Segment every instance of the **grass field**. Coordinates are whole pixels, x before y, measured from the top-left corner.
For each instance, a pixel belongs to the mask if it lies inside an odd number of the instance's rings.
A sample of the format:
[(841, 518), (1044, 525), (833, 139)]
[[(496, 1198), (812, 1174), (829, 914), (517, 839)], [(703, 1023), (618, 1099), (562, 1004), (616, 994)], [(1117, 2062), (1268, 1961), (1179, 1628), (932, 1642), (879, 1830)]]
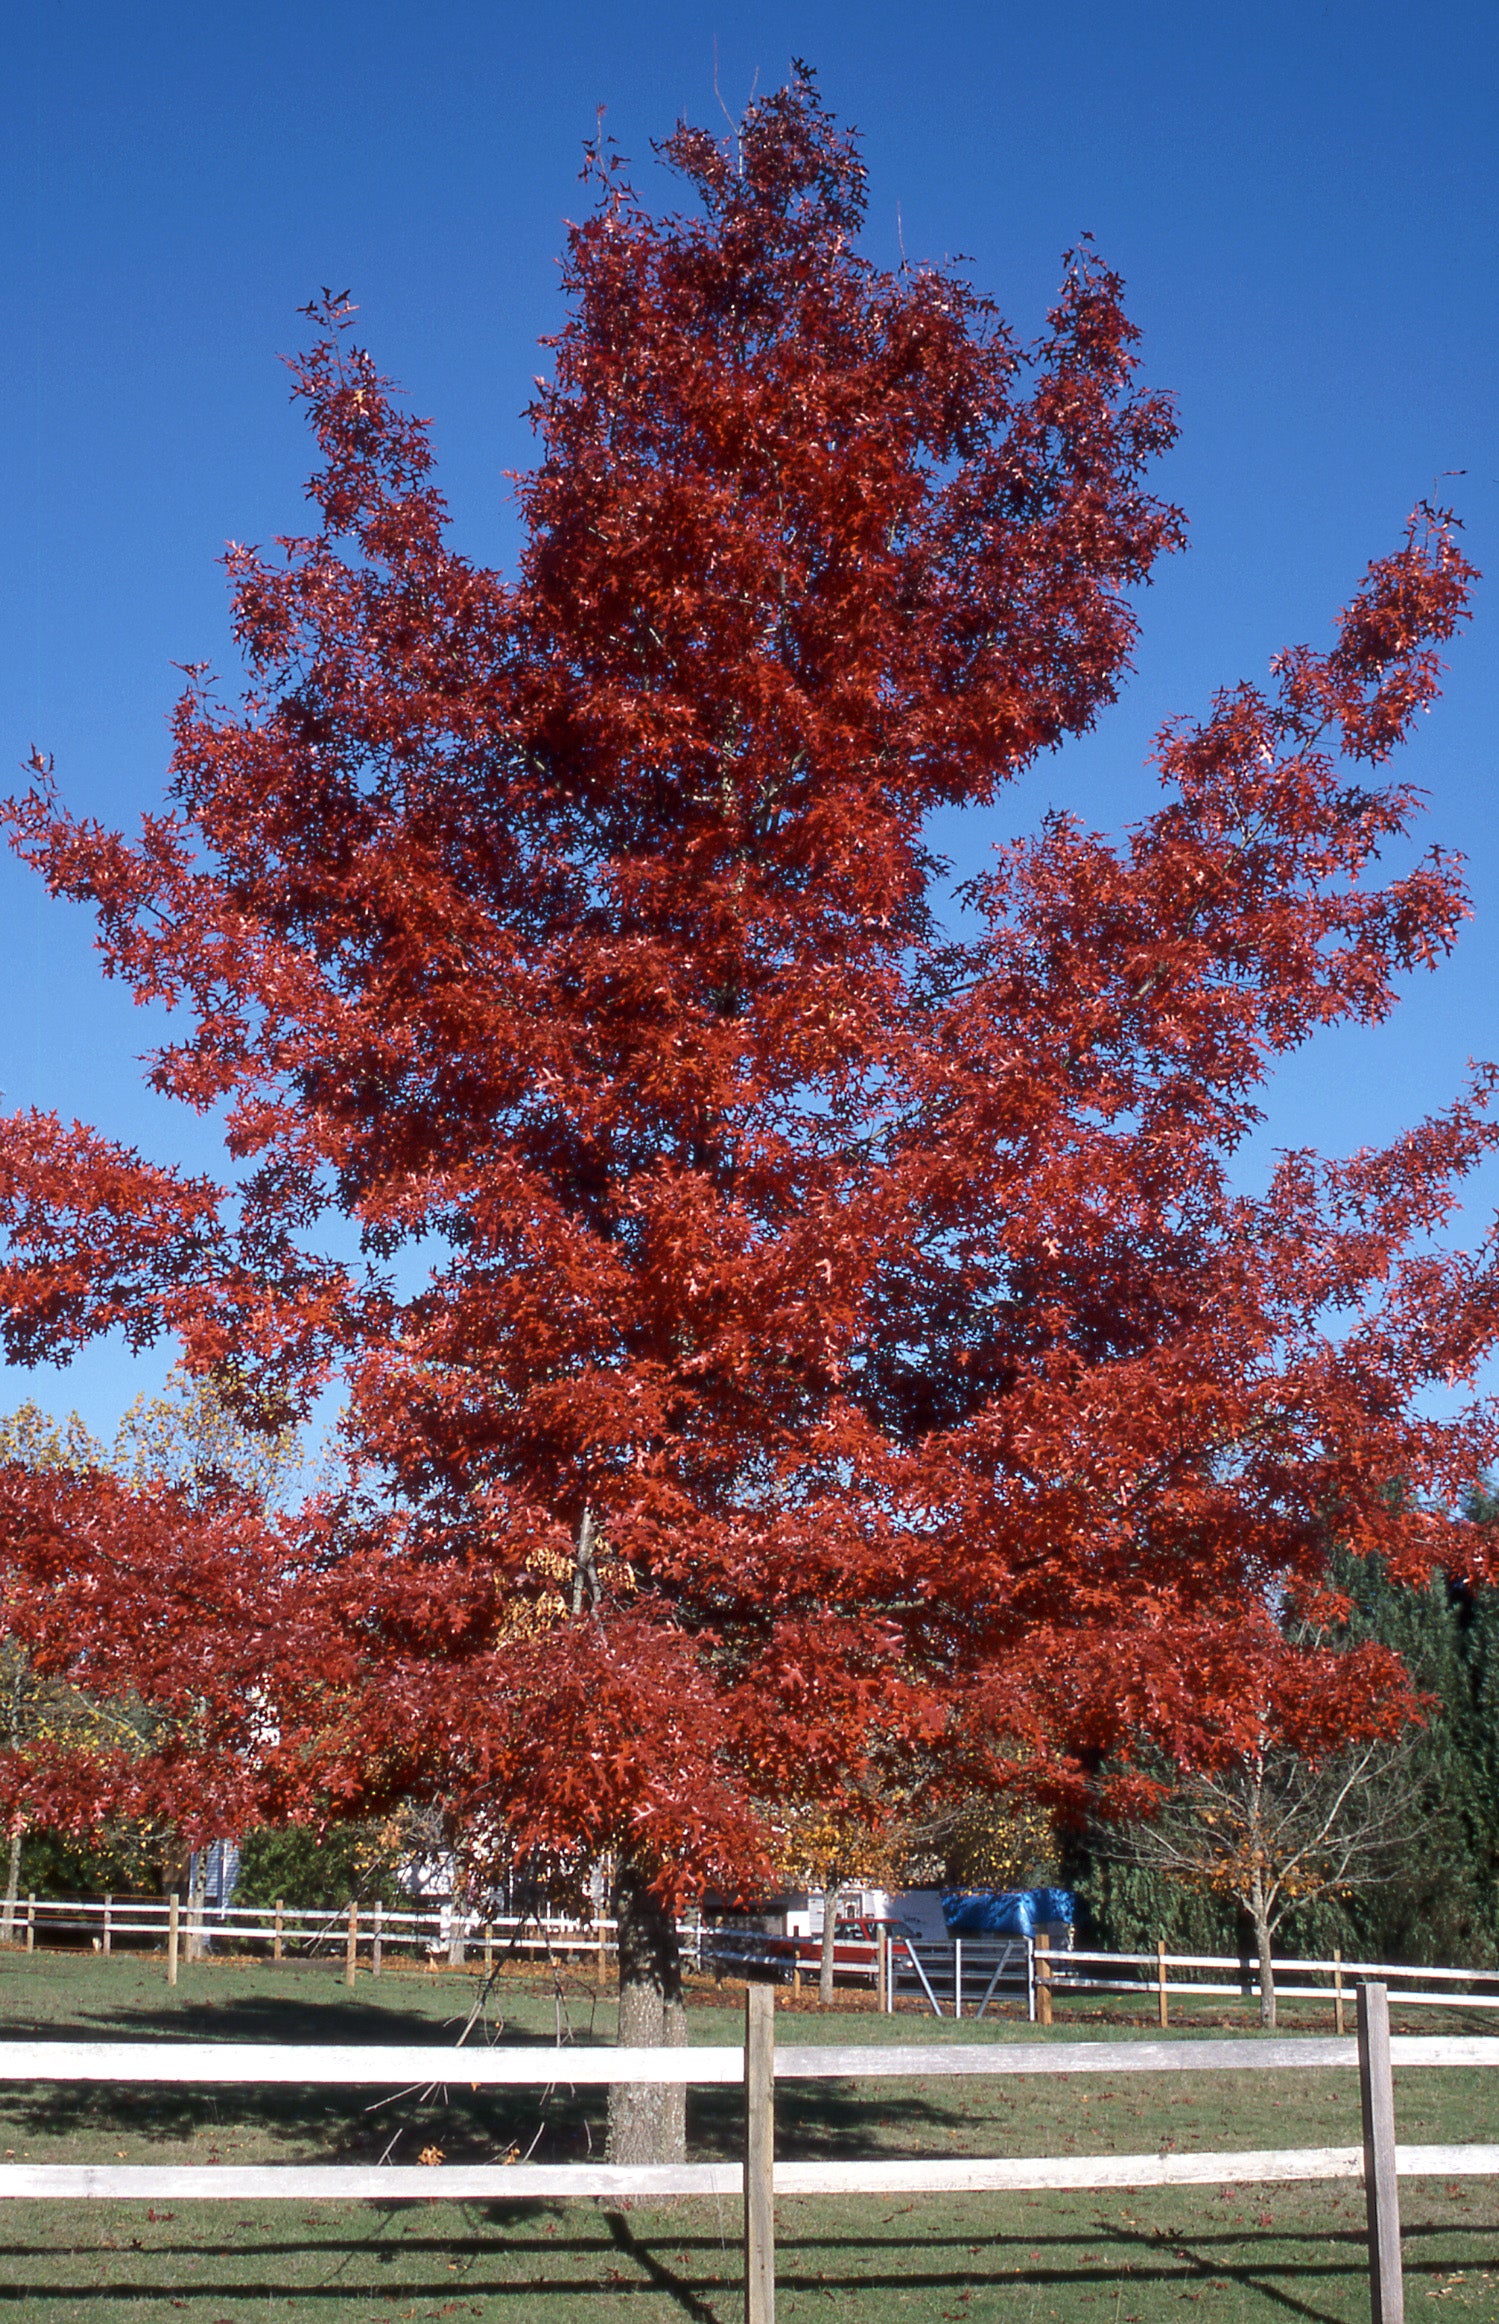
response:
[[(11, 2203), (0, 2209), (0, 2319), (259, 2324), (260, 2319), (452, 2320), (740, 2324), (738, 2205), (446, 2204), (437, 2165), (432, 2202), (383, 2205)], [(1216, 2324), (1303, 2318), (1362, 2324), (1368, 2313), (1361, 2187), (1164, 2190), (1146, 2194), (810, 2199), (779, 2204), (779, 2324), (844, 2318), (870, 2324), (1148, 2324), (1201, 2311)], [(1357, 2077), (1330, 2072), (974, 2082), (781, 2085), (777, 2151), (785, 2157), (981, 2153), (1036, 2154), (1357, 2143)], [(436, 2148), (450, 2161), (496, 2159), (515, 2149), (557, 2161), (601, 2152), (603, 2092), (575, 2093), (460, 2089), (423, 2105), (366, 2091), (22, 2089), (0, 2095), (0, 2141), (8, 2159), (182, 2162), (411, 2161)], [(205, 1962), (168, 1991), (159, 1958), (0, 1954), (0, 2035), (307, 2041), (451, 2041), (478, 1992), (477, 1979), (406, 1971), (345, 1991), (335, 1964)], [(1499, 2186), (1476, 2181), (1403, 2183), (1408, 2302), (1412, 2315), (1499, 2318)], [(1499, 2140), (1499, 2072), (1405, 2070), (1395, 2076), (1399, 2133), (1407, 2141)], [(785, 2039), (982, 2041), (1154, 2034), (1093, 2009), (1042, 2037), (1013, 2019), (981, 2026), (806, 2009), (786, 2013)], [(555, 2045), (560, 2003), (542, 1977), (504, 1980), (504, 2039)], [(739, 2094), (719, 2087), (689, 2094), (689, 2149), (696, 2158), (738, 2154)], [(692, 1999), (689, 2039), (735, 2042), (742, 2023), (739, 1995), (707, 1986)], [(563, 1998), (574, 2039), (612, 2040), (613, 2007), (582, 1977), (567, 1978)], [(1243, 2032), (1244, 2015), (1214, 2003), (1197, 2030)], [(1409, 2012), (1411, 2030), (1458, 2030), (1460, 2013)], [(1305, 2009), (1293, 2027), (1331, 2031)]]

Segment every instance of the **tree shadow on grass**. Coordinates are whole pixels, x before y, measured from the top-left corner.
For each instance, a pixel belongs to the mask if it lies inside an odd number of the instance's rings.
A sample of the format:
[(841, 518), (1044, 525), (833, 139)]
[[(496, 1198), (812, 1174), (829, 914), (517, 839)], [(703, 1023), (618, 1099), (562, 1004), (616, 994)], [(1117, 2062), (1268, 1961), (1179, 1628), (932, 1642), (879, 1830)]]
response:
[[(567, 2159), (596, 2145), (603, 2121), (592, 2094), (544, 2099), (545, 2085), (490, 2086), (473, 2094), (463, 2072), (464, 2051), (453, 2046), (468, 2010), (443, 2022), (400, 2005), (351, 1999), (341, 2004), (295, 1997), (244, 1995), (109, 2012), (107, 2028), (118, 2039), (255, 2043), (390, 2044), (452, 2051), (451, 2097), (385, 2090), (379, 2086), (241, 2085), (14, 2084), (0, 2089), (0, 2120), (12, 2141), (111, 2134), (152, 2142), (189, 2139), (206, 2129), (251, 2131), (316, 2160), (375, 2160), (399, 2131), (401, 2148), (437, 2144), (454, 2160), (490, 2160), (543, 2131), (542, 2148)], [(7, 2028), (9, 2038), (98, 2039), (97, 2024), (61, 2026), (56, 2022)], [(565, 2077), (568, 2050), (522, 2030), (506, 2029), (507, 2045), (535, 2049)]]
[(610, 2211), (603, 2215), (614, 2248), (636, 2264), (653, 2287), (667, 2293), (695, 2324), (720, 2324), (718, 2312), (674, 2269), (652, 2249), (650, 2240), (638, 2235), (631, 2220), (618, 2211)]
[[(441, 2016), (373, 1997), (232, 1993), (182, 1996), (170, 2003), (78, 2010), (69, 2018), (53, 2012), (31, 2018), (9, 2017), (2, 2028), (5, 2040), (143, 2039), (371, 2045), (381, 2043), (444, 2047), (469, 2016), (470, 1997), (459, 1997), (459, 2006)], [(555, 2047), (553, 2038), (506, 2024), (505, 2042), (518, 2047)]]
[[(565, 2045), (507, 2026), (506, 2045), (532, 2050), (557, 2076), (554, 2084), (469, 2086), (454, 2038), (467, 2012), (437, 2026), (431, 2017), (396, 2004), (351, 1998), (342, 2004), (277, 1996), (242, 1995), (110, 2012), (108, 2029), (118, 2039), (411, 2045), (453, 2052), (454, 2071), (435, 2092), (324, 2085), (140, 2085), (19, 2083), (0, 2087), (0, 2143), (87, 2139), (91, 2149), (111, 2136), (139, 2143), (185, 2142), (211, 2134), (251, 2133), (306, 2160), (376, 2161), (399, 2132), (397, 2160), (412, 2160), (421, 2145), (440, 2147), (449, 2162), (496, 2160), (515, 2150), (537, 2162), (600, 2159), (604, 2149), (608, 2091), (602, 2086), (568, 2084), (568, 2060), (580, 2048), (613, 2045)], [(964, 2122), (962, 2113), (911, 2088), (897, 2098), (886, 2085), (876, 2103), (855, 2083), (782, 2084), (778, 2100), (780, 2151), (787, 2157), (847, 2158), (869, 2152), (877, 2131), (917, 2144)], [(700, 2086), (689, 2091), (689, 2151), (705, 2159), (736, 2159), (743, 2151), (743, 2096), (738, 2084)], [(98, 2038), (97, 2024), (62, 2028), (55, 2022), (7, 2029), (11, 2038)]]

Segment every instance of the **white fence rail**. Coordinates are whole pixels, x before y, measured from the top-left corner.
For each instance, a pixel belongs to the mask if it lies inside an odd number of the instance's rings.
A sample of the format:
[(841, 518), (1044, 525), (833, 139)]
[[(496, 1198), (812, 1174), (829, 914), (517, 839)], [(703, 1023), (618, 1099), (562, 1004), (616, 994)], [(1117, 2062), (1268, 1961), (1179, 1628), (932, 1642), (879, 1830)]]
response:
[[(615, 1924), (611, 1918), (588, 1921), (529, 1915), (496, 1915), (489, 1919), (447, 1906), (405, 1909), (353, 1902), (334, 1908), (307, 1908), (284, 1904), (194, 1908), (170, 1897), (58, 1900), (30, 1896), (18, 1898), (13, 1915), (0, 1915), (0, 1938), (22, 1943), (29, 1952), (49, 1936), (84, 1937), (105, 1955), (126, 1947), (169, 1943), (174, 1925), (181, 1940), (225, 1949), (262, 1947), (278, 1960), (289, 1954), (345, 1950), (352, 1922), (359, 1957), (378, 1967), (386, 1954), (404, 1950), (431, 1955), (453, 1951), (455, 1937), (462, 1957), (490, 1960), (506, 1953), (597, 1963), (613, 1956)], [(695, 1923), (683, 1926), (690, 1945), (697, 1941)]]
[[(1080, 1949), (1054, 1950), (1033, 1940), (1004, 1941), (964, 1938), (941, 1944), (902, 1939), (891, 1945), (885, 2008), (893, 2008), (898, 1998), (920, 1999), (933, 2014), (982, 2017), (994, 1999), (1022, 1993), (1030, 2020), (1050, 2023), (1053, 2006), (1071, 1998), (1108, 1994), (1154, 2002), (1162, 2025), (1168, 2024), (1171, 1999), (1260, 1998), (1258, 1962), (1239, 1957), (1173, 1954), (1160, 1947), (1153, 1953), (1110, 1953)], [(1340, 2025), (1358, 1982), (1374, 1978), (1391, 1986), (1391, 1998), (1406, 2006), (1491, 2010), (1499, 2008), (1499, 1970), (1365, 1962), (1334, 1957), (1326, 1962), (1293, 1957), (1272, 1961), (1276, 2002), (1332, 2002)], [(1211, 1973), (1233, 1971), (1232, 1982)]]
[[(1118, 1954), (1076, 1949), (1038, 1957), (1050, 2000), (1092, 1993), (1156, 1995), (1164, 2019), (1169, 1997), (1259, 1997), (1258, 1963), (1241, 1957), (1173, 1954), (1160, 1947), (1152, 1954)], [(1392, 1987), (1391, 1998), (1406, 2006), (1491, 2010), (1499, 2007), (1499, 1969), (1418, 1966), (1345, 1960), (1337, 1953), (1330, 1961), (1291, 1957), (1272, 1961), (1276, 2003), (1332, 2000), (1339, 2017), (1355, 1983), (1374, 1978)], [(1232, 1982), (1211, 1973), (1234, 1972)]]
[[(987, 2192), (1362, 2179), (1365, 2183), (1372, 2287), (1376, 2324), (1396, 2324), (1401, 2314), (1398, 2178), (1499, 2175), (1499, 2145), (1398, 2145), (1394, 2133), (1393, 2066), (1499, 2067), (1499, 2036), (1389, 2036), (1386, 1988), (1360, 1985), (1358, 2038), (903, 2046), (776, 2046), (773, 1990), (763, 1983), (747, 1987), (745, 2047), (620, 2049), (85, 2042), (0, 2042), (0, 2084), (389, 2085), (396, 2088), (617, 2083), (741, 2083), (747, 2096), (743, 2162), (645, 2166), (511, 2164), (206, 2166), (0, 2163), (0, 2199), (512, 2200), (733, 2194), (744, 2196), (746, 2324), (774, 2324), (774, 2198), (797, 2195)], [(1361, 2147), (1121, 2155), (777, 2162), (774, 2157), (774, 2093), (777, 2080), (1349, 2069), (1359, 2069), (1363, 2134)]]

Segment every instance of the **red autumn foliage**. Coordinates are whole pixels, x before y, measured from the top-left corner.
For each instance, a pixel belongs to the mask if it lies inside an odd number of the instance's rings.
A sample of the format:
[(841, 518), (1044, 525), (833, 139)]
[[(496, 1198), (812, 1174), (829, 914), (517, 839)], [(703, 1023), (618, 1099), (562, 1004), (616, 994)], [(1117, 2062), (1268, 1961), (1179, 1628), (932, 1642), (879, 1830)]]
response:
[[(4, 1620), (46, 1663), (180, 1714), (179, 1739), (109, 1781), (216, 1825), (427, 1790), (554, 1856), (617, 1849), (679, 1889), (755, 1880), (776, 1799), (870, 1800), (911, 1764), (1073, 1796), (1089, 1771), (1147, 1738), (1187, 1757), (1232, 1746), (1270, 1701), (1310, 1744), (1405, 1716), (1400, 1671), (1383, 1652), (1290, 1654), (1276, 1610), (1322, 1610), (1331, 1539), (1408, 1575), (1480, 1563), (1459, 1500), (1493, 1450), (1487, 1414), (1423, 1418), (1426, 1390), (1473, 1373), (1499, 1329), (1493, 1264), (1441, 1244), (1457, 1186), (1494, 1141), (1486, 1083), (1382, 1154), (1285, 1156), (1261, 1198), (1232, 1178), (1273, 1060), (1329, 1024), (1382, 1018), (1402, 973), (1447, 951), (1466, 907), (1450, 858), (1381, 874), (1417, 803), (1383, 766), (1426, 703), (1472, 576), (1444, 520), (1428, 511), (1368, 574), (1324, 654), (1304, 647), (1161, 742), (1162, 806), (1116, 843), (1061, 815), (998, 855), (949, 918), (926, 835), (932, 808), (985, 802), (1040, 751), (1087, 727), (1128, 669), (1134, 587), (1182, 532), (1143, 476), (1173, 435), (1168, 404), (1138, 390), (1119, 282), (1087, 251), (1073, 258), (1044, 338), (1025, 350), (960, 276), (874, 269), (856, 251), (864, 184), (856, 152), (802, 79), (751, 110), (735, 150), (684, 130), (664, 150), (697, 199), (691, 216), (648, 215), (605, 150), (565, 265), (569, 312), (535, 409), (543, 457), (517, 485), (525, 548), (511, 580), (451, 550), (427, 441), (327, 301), (295, 381), (321, 448), (309, 534), (228, 558), (250, 691), (228, 706), (200, 674), (178, 709), (170, 800), (133, 841), (66, 813), (46, 772), (8, 811), (15, 842), (53, 891), (96, 908), (106, 971), (179, 1012), (181, 1038), (148, 1060), (154, 1087), (224, 1120), (231, 1170), (216, 1186), (34, 1113), (0, 1124), (3, 1336), (13, 1359), (59, 1360), (104, 1330), (179, 1340), (189, 1364), (277, 1418), (342, 1382), (347, 1485), (275, 1520), (241, 1498), (133, 1494), (99, 1477), (3, 1475)], [(58, 1814), (104, 1798), (99, 1769), (9, 1767), (6, 1785)]]

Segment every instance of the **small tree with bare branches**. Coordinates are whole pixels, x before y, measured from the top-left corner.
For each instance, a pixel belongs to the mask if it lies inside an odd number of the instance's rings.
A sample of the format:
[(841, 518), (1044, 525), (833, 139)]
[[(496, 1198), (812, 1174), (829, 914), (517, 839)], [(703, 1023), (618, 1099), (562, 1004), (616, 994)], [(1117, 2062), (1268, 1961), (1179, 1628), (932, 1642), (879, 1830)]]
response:
[(1251, 1921), (1257, 1943), (1262, 2025), (1275, 2026), (1274, 1937), (1291, 1909), (1320, 1897), (1340, 1897), (1385, 1878), (1418, 1829), (1420, 1795), (1408, 1742), (1372, 1738), (1319, 1758), (1306, 1757), (1267, 1735), (1260, 1749), (1213, 1768), (1183, 1774), (1152, 1819), (1107, 1834), (1102, 1849), (1114, 1860), (1235, 1901)]

